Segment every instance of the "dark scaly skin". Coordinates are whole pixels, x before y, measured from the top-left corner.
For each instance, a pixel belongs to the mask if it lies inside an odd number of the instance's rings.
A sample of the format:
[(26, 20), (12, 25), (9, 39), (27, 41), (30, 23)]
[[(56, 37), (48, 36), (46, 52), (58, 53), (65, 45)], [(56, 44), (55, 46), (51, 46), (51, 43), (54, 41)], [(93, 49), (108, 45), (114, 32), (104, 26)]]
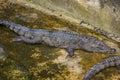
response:
[(109, 67), (116, 66), (120, 69), (120, 56), (113, 56), (115, 57), (111, 57), (106, 59), (99, 63), (95, 65), (88, 71), (83, 80), (89, 80), (97, 73), (104, 69)]
[(80, 49), (91, 52), (109, 53), (115, 53), (116, 51), (115, 49), (111, 48), (108, 46), (103, 42), (97, 39), (97, 38), (82, 34), (78, 34), (67, 31), (61, 31), (55, 30), (57, 31), (51, 31), (39, 29), (33, 29), (22, 26), (21, 25), (6, 21), (0, 20), (0, 24), (7, 26), (12, 30), (20, 35), (19, 37), (13, 39), (16, 41), (23, 41), (29, 43), (40, 43), (47, 44), (51, 46), (60, 47), (58, 48), (63, 48), (67, 49), (68, 52), (70, 56), (73, 56), (74, 54), (74, 50), (76, 49)]

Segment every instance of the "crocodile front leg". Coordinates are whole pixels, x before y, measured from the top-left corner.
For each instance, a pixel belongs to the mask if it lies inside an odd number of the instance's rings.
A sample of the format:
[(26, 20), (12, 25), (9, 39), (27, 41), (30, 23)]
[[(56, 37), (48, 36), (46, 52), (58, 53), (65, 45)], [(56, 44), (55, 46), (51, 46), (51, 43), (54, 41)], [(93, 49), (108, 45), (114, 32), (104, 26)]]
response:
[(69, 54), (69, 56), (73, 56), (74, 54), (74, 49), (70, 48), (67, 48), (67, 50)]

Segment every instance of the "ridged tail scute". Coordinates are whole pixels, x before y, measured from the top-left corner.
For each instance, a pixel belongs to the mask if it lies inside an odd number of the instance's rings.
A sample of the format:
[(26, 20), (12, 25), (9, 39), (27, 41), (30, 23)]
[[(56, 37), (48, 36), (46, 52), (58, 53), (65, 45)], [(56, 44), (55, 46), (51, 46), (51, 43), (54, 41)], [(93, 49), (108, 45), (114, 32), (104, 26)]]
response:
[(108, 58), (97, 64), (90, 69), (85, 76), (83, 80), (90, 80), (92, 77), (93, 76), (100, 71), (104, 69), (109, 67), (116, 66), (120, 65), (120, 56), (116, 56)]
[(29, 31), (29, 28), (22, 26), (18, 24), (16, 24), (12, 22), (1, 20), (0, 19), (0, 24), (3, 25), (4, 25), (8, 27), (12, 30), (20, 35), (24, 35), (25, 33), (25, 32)]

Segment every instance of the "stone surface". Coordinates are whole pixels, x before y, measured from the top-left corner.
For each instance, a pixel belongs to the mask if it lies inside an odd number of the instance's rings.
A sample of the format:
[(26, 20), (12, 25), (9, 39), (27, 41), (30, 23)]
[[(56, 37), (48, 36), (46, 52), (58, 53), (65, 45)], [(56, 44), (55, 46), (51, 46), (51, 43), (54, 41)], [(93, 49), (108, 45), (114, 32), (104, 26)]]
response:
[[(1, 26), (0, 31), (0, 44), (2, 44), (6, 47), (3, 49), (9, 53), (7, 58), (3, 59), (0, 68), (0, 75), (2, 79), (7, 80), (19, 80), (23, 79), (28, 80), (32, 79), (35, 80), (40, 79), (47, 80), (45, 79), (52, 80), (50, 79), (58, 80), (56, 79), (65, 80), (82, 80), (83, 76), (85, 75), (86, 71), (88, 71), (91, 66), (97, 63), (105, 58), (116, 55), (120, 55), (118, 54), (109, 54), (111, 55), (105, 54), (91, 53), (80, 50), (76, 50), (75, 52), (76, 56), (72, 58), (67, 57), (66, 54), (67, 54), (65, 50), (51, 47), (45, 45), (37, 44), (34, 45), (22, 43), (23, 42), (17, 43), (12, 41), (13, 37), (17, 36), (17, 35), (4, 26)], [(55, 30), (53, 29), (71, 30), (79, 33), (83, 33), (89, 35), (99, 38), (101, 40), (111, 42), (108, 44), (113, 45), (110, 47), (118, 47), (119, 44), (110, 39), (98, 34), (91, 30), (89, 30), (83, 27), (77, 26), (73, 23), (69, 23), (62, 19), (62, 20), (55, 17), (56, 16), (51, 16), (44, 14), (41, 12), (42, 10), (46, 12), (47, 12), (47, 7), (44, 7), (44, 9), (37, 5), (40, 3), (36, 3), (36, 5), (33, 5), (33, 2), (28, 3), (28, 2), (24, 4), (20, 3), (16, 5), (4, 2), (6, 3), (5, 7), (3, 4), (3, 10), (0, 6), (0, 12), (1, 16), (0, 17), (4, 20), (8, 20), (28, 27), (44, 29), (48, 29)], [(73, 16), (74, 14), (69, 13), (68, 11), (62, 8), (55, 7), (51, 8), (52, 4), (50, 7), (51, 2), (48, 6), (48, 11), (62, 18), (67, 18), (71, 21), (75, 20), (76, 22), (80, 23), (80, 19), (77, 19), (77, 17)], [(106, 69), (108, 70), (100, 74), (97, 74), (98, 77), (96, 77), (92, 80), (97, 80), (101, 79), (110, 80), (116, 79), (114, 76), (114, 79), (111, 75), (115, 76), (118, 75), (119, 77), (119, 70), (112, 69)], [(16, 3), (18, 0), (11, 0), (11, 2)], [(44, 5), (48, 4), (47, 2), (45, 3), (41, 3), (41, 6)], [(30, 6), (39, 9), (40, 11), (36, 10), (37, 9), (30, 8)], [(50, 0), (42, 0), (43, 2), (46, 1), (50, 2)], [(20, 6), (19, 4), (24, 5), (27, 5), (25, 6)], [(103, 76), (104, 74), (108, 75), (110, 76)], [(111, 44), (110, 44), (110, 43), (114, 43), (117, 45)], [(42, 1), (40, 0), (33, 0), (36, 1)], [(19, 0), (20, 1), (26, 1), (24, 0)], [(30, 14), (28, 13), (32, 13), (32, 15)], [(6, 1), (7, 0), (2, 0), (5, 1)]]
[[(120, 22), (120, 15), (119, 17), (120, 11), (120, 0), (16, 0), (19, 2), (25, 2), (29, 4), (35, 5), (34, 8), (39, 8), (41, 11), (42, 9), (38, 7), (40, 7), (45, 8), (43, 9), (53, 14), (58, 16), (69, 20), (69, 21), (73, 21), (78, 23), (82, 21), (88, 22), (89, 23), (93, 25), (101, 28), (108, 32), (118, 35), (120, 38), (119, 33), (120, 35), (120, 26), (119, 28)], [(9, 0), (12, 1), (13, 3), (13, 0)]]

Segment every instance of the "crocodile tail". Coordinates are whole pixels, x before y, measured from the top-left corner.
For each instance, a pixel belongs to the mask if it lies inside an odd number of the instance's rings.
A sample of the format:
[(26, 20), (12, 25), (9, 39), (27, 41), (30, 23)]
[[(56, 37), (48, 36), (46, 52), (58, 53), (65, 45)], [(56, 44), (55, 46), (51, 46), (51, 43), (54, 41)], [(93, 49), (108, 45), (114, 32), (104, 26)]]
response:
[(92, 76), (93, 76), (100, 71), (108, 67), (116, 66), (120, 65), (120, 56), (113, 56), (115, 57), (111, 57), (106, 59), (99, 63), (95, 65), (88, 71), (83, 80), (90, 80)]
[(12, 30), (20, 35), (24, 35), (25, 33), (25, 32), (29, 31), (29, 28), (23, 26), (12, 22), (1, 20), (0, 19), (0, 24), (3, 25), (7, 26), (8, 27)]

